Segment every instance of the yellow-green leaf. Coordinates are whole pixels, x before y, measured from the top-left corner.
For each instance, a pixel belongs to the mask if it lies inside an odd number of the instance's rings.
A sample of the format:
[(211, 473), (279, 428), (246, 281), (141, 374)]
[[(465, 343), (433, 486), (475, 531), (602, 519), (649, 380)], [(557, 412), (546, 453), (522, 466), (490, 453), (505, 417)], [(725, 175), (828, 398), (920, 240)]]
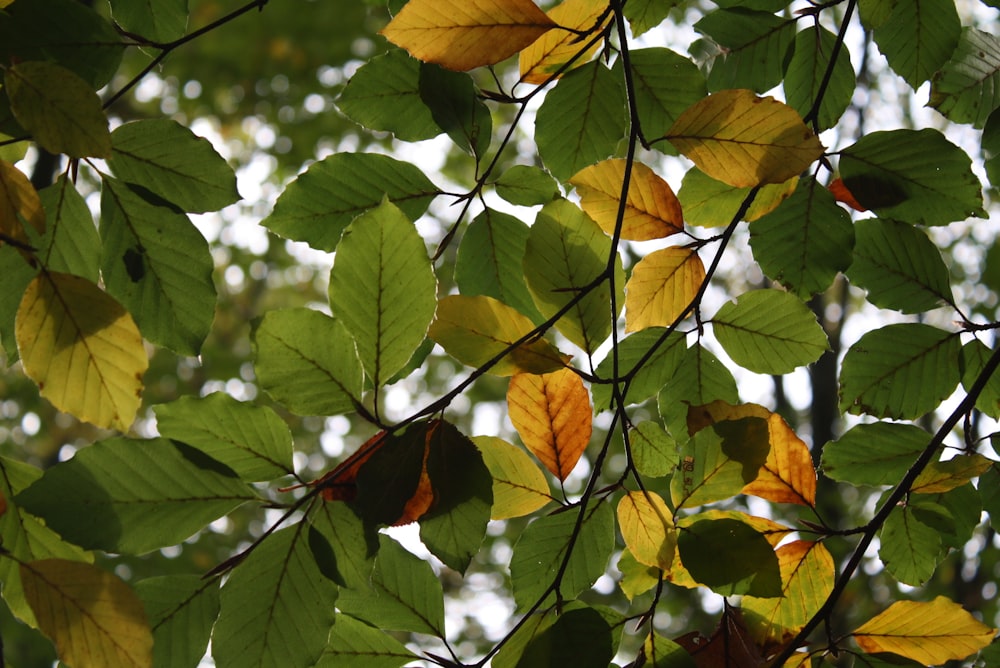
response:
[(699, 101), (684, 111), (667, 133), (666, 138), (681, 152), (712, 178), (735, 187), (747, 187), (781, 183), (797, 175), (822, 155), (824, 148), (815, 135), (792, 108), (770, 97), (758, 97), (750, 90), (722, 90)]
[[(545, 82), (571, 60), (576, 57), (572, 64), (565, 71), (586, 63), (601, 44), (600, 39), (584, 49), (590, 37), (581, 39), (578, 34), (564, 30), (556, 30), (545, 33), (521, 52), (519, 59), (521, 81), (534, 84), (540, 84)], [(607, 2), (603, 0), (566, 0), (551, 9), (547, 14), (552, 21), (562, 27), (583, 31), (593, 30), (592, 35), (597, 33), (611, 18)], [(599, 26), (598, 21), (603, 18), (603, 23)]]
[[(439, 301), (435, 318), (428, 332), (431, 339), (438, 343), (451, 355), (465, 364), (475, 367), (482, 366), (501, 353), (516, 341), (533, 331), (534, 325), (530, 319), (498, 300), (484, 296), (449, 295)], [(490, 373), (500, 376), (509, 376), (519, 372), (534, 373), (546, 373), (561, 368), (567, 360), (553, 346), (543, 339), (538, 339), (519, 346), (489, 369)]]
[(655, 326), (668, 327), (688, 308), (697, 294), (706, 275), (704, 266), (695, 249), (679, 247), (671, 247), (649, 253), (634, 266), (632, 274), (626, 285), (626, 332), (632, 332)]
[(756, 639), (763, 644), (767, 640), (784, 643), (800, 630), (822, 605), (832, 590), (834, 583), (835, 571), (832, 557), (822, 543), (799, 540), (783, 545), (776, 550), (781, 576), (783, 596), (778, 598), (764, 598), (745, 596), (741, 603), (749, 629)]
[(946, 492), (961, 486), (984, 473), (990, 468), (993, 462), (980, 454), (960, 455), (946, 461), (933, 462), (924, 469), (914, 482), (911, 488), (911, 492), (922, 493), (939, 493)]
[(410, 0), (381, 32), (386, 39), (410, 52), (416, 59), (437, 64), (452, 70), (464, 71), (502, 61), (528, 46), (542, 35), (557, 25), (530, 0)]
[(76, 668), (142, 668), (152, 666), (152, 650), (153, 640), (142, 602), (121, 579), (88, 563), (55, 559), (21, 563), (20, 572), (25, 595), (35, 614), (41, 630), (55, 642), (60, 660)]
[(867, 653), (890, 652), (910, 659), (925, 665), (938, 665), (950, 660), (962, 660), (990, 644), (997, 630), (980, 622), (958, 604), (939, 595), (932, 602), (898, 601), (854, 631), (853, 636), (860, 647)]
[(20, 242), (29, 243), (29, 238), (24, 228), (22, 220), (31, 224), (40, 235), (45, 231), (45, 213), (38, 194), (26, 175), (9, 162), (0, 160), (0, 232)]
[(651, 491), (632, 491), (623, 496), (617, 507), (619, 526), (625, 543), (637, 561), (643, 564), (668, 571), (674, 561), (677, 539), (677, 533), (673, 523), (672, 513), (661, 496)]
[(493, 478), (493, 504), (491, 514), (491, 519), (497, 520), (523, 516), (532, 513), (553, 500), (545, 476), (524, 450), (497, 437), (479, 436), (471, 438), (482, 455), (483, 461)]
[(139, 331), (130, 315), (119, 303), (88, 280), (68, 274), (45, 272), (34, 279), (25, 292), (17, 312), (15, 335), (26, 374), (38, 384), (41, 393), (59, 409), (101, 427), (127, 431), (134, 419), (141, 402), (142, 378), (148, 366), (148, 360)]
[[(621, 238), (628, 240), (641, 241), (662, 238), (683, 231), (683, 216), (680, 203), (668, 184), (646, 165), (636, 162), (633, 166), (626, 198)], [(581, 208), (597, 222), (606, 233), (612, 234), (615, 229), (627, 161), (623, 159), (609, 159), (583, 169), (570, 179), (570, 183), (575, 186), (581, 199)]]
[(568, 368), (541, 375), (519, 373), (512, 377), (507, 394), (509, 417), (528, 449), (532, 451), (553, 475), (564, 481), (576, 464), (589, 442), (592, 431), (591, 410), (589, 395), (579, 376)]
[(111, 156), (112, 146), (108, 122), (99, 97), (89, 84), (73, 72), (55, 63), (46, 61), (28, 61), (6, 68), (5, 81), (12, 112), (22, 126), (29, 131), (40, 145), (52, 153), (64, 153), (74, 158), (91, 157), (106, 158)]

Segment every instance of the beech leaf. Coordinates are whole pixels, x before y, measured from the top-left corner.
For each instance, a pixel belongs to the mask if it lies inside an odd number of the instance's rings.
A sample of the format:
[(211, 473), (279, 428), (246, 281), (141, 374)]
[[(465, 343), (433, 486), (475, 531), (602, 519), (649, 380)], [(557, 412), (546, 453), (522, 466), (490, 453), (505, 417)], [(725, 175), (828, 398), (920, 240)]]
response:
[(686, 312), (705, 280), (705, 268), (695, 249), (672, 247), (649, 253), (633, 267), (632, 275), (626, 284), (626, 331), (631, 332), (651, 327), (668, 327)]

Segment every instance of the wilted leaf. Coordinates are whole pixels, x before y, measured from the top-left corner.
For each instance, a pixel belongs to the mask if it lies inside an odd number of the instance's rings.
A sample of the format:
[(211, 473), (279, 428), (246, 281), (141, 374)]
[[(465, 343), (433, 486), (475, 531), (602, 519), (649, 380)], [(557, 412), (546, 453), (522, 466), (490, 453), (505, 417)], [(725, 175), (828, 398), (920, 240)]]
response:
[(589, 395), (579, 376), (568, 368), (541, 375), (518, 373), (511, 378), (507, 394), (509, 417), (528, 449), (534, 453), (550, 472), (562, 481), (569, 475), (589, 443), (592, 429)]
[(381, 32), (386, 39), (406, 49), (416, 58), (441, 65), (449, 69), (463, 71), (500, 62), (528, 46), (542, 35), (557, 25), (530, 0), (481, 0), (471, 4), (463, 0), (410, 0)]
[(991, 643), (997, 630), (981, 623), (958, 604), (939, 596), (931, 602), (898, 601), (854, 631), (853, 636), (863, 650), (868, 653), (889, 652), (929, 665), (940, 664), (950, 660), (961, 660), (985, 647)]
[(680, 116), (665, 137), (705, 173), (720, 181), (736, 187), (746, 187), (780, 183), (796, 176), (823, 153), (823, 146), (794, 110), (770, 97), (757, 97), (749, 90), (723, 90), (694, 104)]
[[(621, 239), (640, 241), (662, 238), (683, 231), (683, 216), (680, 204), (669, 185), (646, 165), (636, 162), (632, 166), (621, 231)], [(581, 199), (581, 208), (600, 225), (603, 230), (611, 236), (615, 230), (627, 163), (624, 159), (610, 159), (583, 169), (568, 181), (576, 187)]]
[(141, 336), (131, 317), (120, 304), (88, 280), (71, 275), (47, 272), (36, 277), (22, 297), (16, 320), (16, 335), (25, 373), (38, 384), (41, 393), (58, 408), (98, 426), (128, 431), (141, 403), (142, 379), (148, 365), (148, 360)]

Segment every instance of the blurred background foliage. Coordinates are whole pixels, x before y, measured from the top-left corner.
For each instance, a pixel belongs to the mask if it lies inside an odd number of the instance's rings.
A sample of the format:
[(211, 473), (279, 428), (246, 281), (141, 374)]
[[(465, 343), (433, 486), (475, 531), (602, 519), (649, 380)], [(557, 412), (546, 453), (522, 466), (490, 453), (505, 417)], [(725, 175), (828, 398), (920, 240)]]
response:
[[(225, 391), (239, 399), (269, 403), (254, 384), (249, 335), (254, 319), (274, 308), (324, 303), (330, 256), (270, 235), (258, 226), (285, 183), (316, 159), (342, 150), (392, 152), (436, 172), (435, 182), (471, 184), (474, 162), (450, 143), (439, 139), (408, 146), (386, 133), (366, 132), (335, 109), (337, 95), (359, 65), (390, 47), (376, 32), (390, 19), (389, 7), (375, 0), (274, 0), (177, 49), (109, 110), (114, 123), (169, 115), (209, 138), (237, 170), (242, 202), (195, 220), (212, 245), (219, 297), (214, 327), (198, 358), (179, 357), (166, 349), (149, 347), (153, 358), (146, 378), (144, 417), (135, 427), (142, 437), (156, 433), (150, 406), (185, 396)], [(834, 344), (834, 351), (808, 371), (802, 370), (784, 380), (746, 374), (740, 377), (741, 397), (780, 412), (807, 442), (821, 444), (842, 432), (836, 396), (836, 355), (858, 336), (852, 320), (886, 316), (863, 307), (860, 295), (838, 283), (812, 302)], [(524, 520), (492, 523), (483, 548), (465, 579), (444, 580), (451, 603), (448, 622), (463, 656), (489, 647), (503, 635), (512, 606), (504, 596), (505, 563)], [(58, 412), (38, 397), (37, 388), (13, 366), (0, 375), (0, 454), (45, 468), (103, 436), (96, 429)], [(277, 515), (247, 506), (179, 546), (141, 557), (103, 557), (105, 566), (133, 582), (154, 574), (205, 572), (261, 533)], [(866, 34), (859, 32), (850, 44), (859, 81), (854, 103), (836, 132), (858, 134), (883, 126), (903, 127), (926, 124), (925, 91), (912, 92), (889, 70)], [(993, 321), (1000, 287), (1000, 247), (996, 246), (996, 190), (989, 191), (991, 221), (933, 231), (950, 262), (960, 306)], [(997, 624), (1000, 563), (997, 537), (987, 523), (963, 550), (954, 551), (938, 569), (923, 596), (945, 595)], [(348, 417), (297, 417), (272, 404), (288, 422), (295, 438), (296, 464), (307, 480), (320, 475), (371, 435), (371, 427)], [(486, 376), (450, 406), (449, 417), (465, 433), (513, 434), (504, 414), (505, 380)], [(655, 624), (668, 637), (694, 629), (711, 633), (723, 599), (700, 591), (671, 588), (660, 604)], [(432, 355), (422, 370), (386, 393), (386, 414), (397, 419), (441, 394), (460, 370), (453, 360)], [(865, 619), (909, 589), (880, 571), (880, 561), (873, 557), (841, 602), (843, 629)], [(3, 613), (0, 626), (7, 666), (37, 666), (54, 662), (51, 643)], [(819, 493), (829, 522), (847, 528), (864, 524), (879, 493), (841, 485), (835, 495)], [(714, 300), (766, 282), (753, 263), (744, 234), (723, 266)], [(246, 3), (241, 0), (190, 0), (189, 31), (209, 24)], [(655, 37), (685, 54), (694, 36), (688, 18), (696, 3), (672, 10), (674, 33)], [(419, 225), (432, 249), (452, 224), (457, 211), (438, 205)], [(121, 88), (150, 62), (154, 52), (132, 47), (105, 96)], [(52, 179), (60, 168), (31, 151), (21, 165), (38, 185)], [(589, 593), (592, 601), (627, 609), (628, 603), (610, 580)], [(965, 2), (963, 23), (984, 25), (997, 20), (996, 9)], [(512, 164), (535, 161), (530, 141), (503, 155), (496, 174)], [(973, 155), (980, 154), (977, 130), (949, 136)], [(495, 134), (512, 122), (506, 107), (493, 107)], [(826, 543), (837, 560), (845, 558), (853, 542), (831, 540)], [(658, 414), (653, 402), (636, 410), (635, 421)], [(607, 480), (617, 478), (625, 462), (612, 459)], [(828, 146), (849, 144), (848, 136), (823, 137)], [(569, 481), (578, 487), (590, 471), (580, 470)], [(641, 159), (652, 165), (663, 157), (650, 150)], [(796, 514), (797, 507), (769, 506), (774, 512)], [(753, 502), (741, 497), (735, 504), (753, 513)], [(497, 76), (515, 76), (508, 64), (497, 68)], [(438, 261), (446, 266), (455, 261), (452, 249)], [(981, 424), (976, 436), (985, 437), (993, 424)], [(947, 125), (940, 116), (930, 116), (941, 127)], [(681, 185), (667, 172), (675, 191)]]

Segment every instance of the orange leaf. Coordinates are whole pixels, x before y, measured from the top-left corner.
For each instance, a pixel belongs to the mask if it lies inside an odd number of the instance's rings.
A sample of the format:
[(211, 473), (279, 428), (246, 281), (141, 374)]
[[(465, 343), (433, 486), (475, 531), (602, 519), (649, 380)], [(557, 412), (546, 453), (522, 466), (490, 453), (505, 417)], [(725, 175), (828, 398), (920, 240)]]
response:
[(561, 480), (565, 480), (576, 464), (589, 442), (592, 431), (589, 395), (580, 378), (571, 370), (563, 369), (555, 372), (542, 375), (518, 373), (511, 378), (507, 395), (509, 416), (524, 443), (539, 459), (547, 469)]
[(409, 51), (415, 58), (454, 70), (465, 71), (502, 61), (528, 46), (542, 35), (557, 25), (530, 0), (410, 0), (380, 33), (391, 42)]
[(842, 179), (838, 177), (829, 184), (828, 189), (834, 196), (836, 200), (845, 204), (858, 211), (867, 211), (866, 207), (859, 203), (844, 183)]
[(689, 407), (688, 426), (692, 434), (709, 425), (720, 421), (754, 417), (766, 419), (768, 423), (770, 449), (766, 460), (756, 479), (743, 488), (743, 493), (757, 496), (777, 503), (793, 503), (812, 507), (815, 503), (816, 483), (816, 474), (808, 447), (794, 432), (781, 417), (756, 404), (731, 405), (720, 400), (707, 405)]
[[(634, 162), (627, 195), (621, 237), (626, 240), (641, 241), (662, 238), (683, 231), (683, 217), (680, 203), (668, 184), (644, 164)], [(581, 208), (597, 222), (606, 233), (612, 234), (616, 224), (626, 164), (625, 159), (609, 159), (583, 169), (570, 179), (581, 197)]]
[(632, 274), (626, 285), (626, 332), (632, 332), (655, 326), (667, 327), (671, 325), (688, 307), (697, 294), (706, 275), (704, 266), (695, 249), (672, 247), (649, 253), (634, 266)]
[[(600, 45), (599, 40), (581, 53), (581, 49), (590, 38), (585, 37), (581, 39), (576, 33), (567, 31), (552, 31), (546, 33), (520, 53), (519, 64), (522, 82), (540, 84), (545, 82), (576, 55), (580, 54), (567, 70), (585, 64)], [(548, 17), (559, 26), (581, 31), (594, 30), (594, 34), (610, 20), (611, 16), (606, 0), (566, 0), (547, 12)], [(597, 23), (603, 18), (602, 25)]]

